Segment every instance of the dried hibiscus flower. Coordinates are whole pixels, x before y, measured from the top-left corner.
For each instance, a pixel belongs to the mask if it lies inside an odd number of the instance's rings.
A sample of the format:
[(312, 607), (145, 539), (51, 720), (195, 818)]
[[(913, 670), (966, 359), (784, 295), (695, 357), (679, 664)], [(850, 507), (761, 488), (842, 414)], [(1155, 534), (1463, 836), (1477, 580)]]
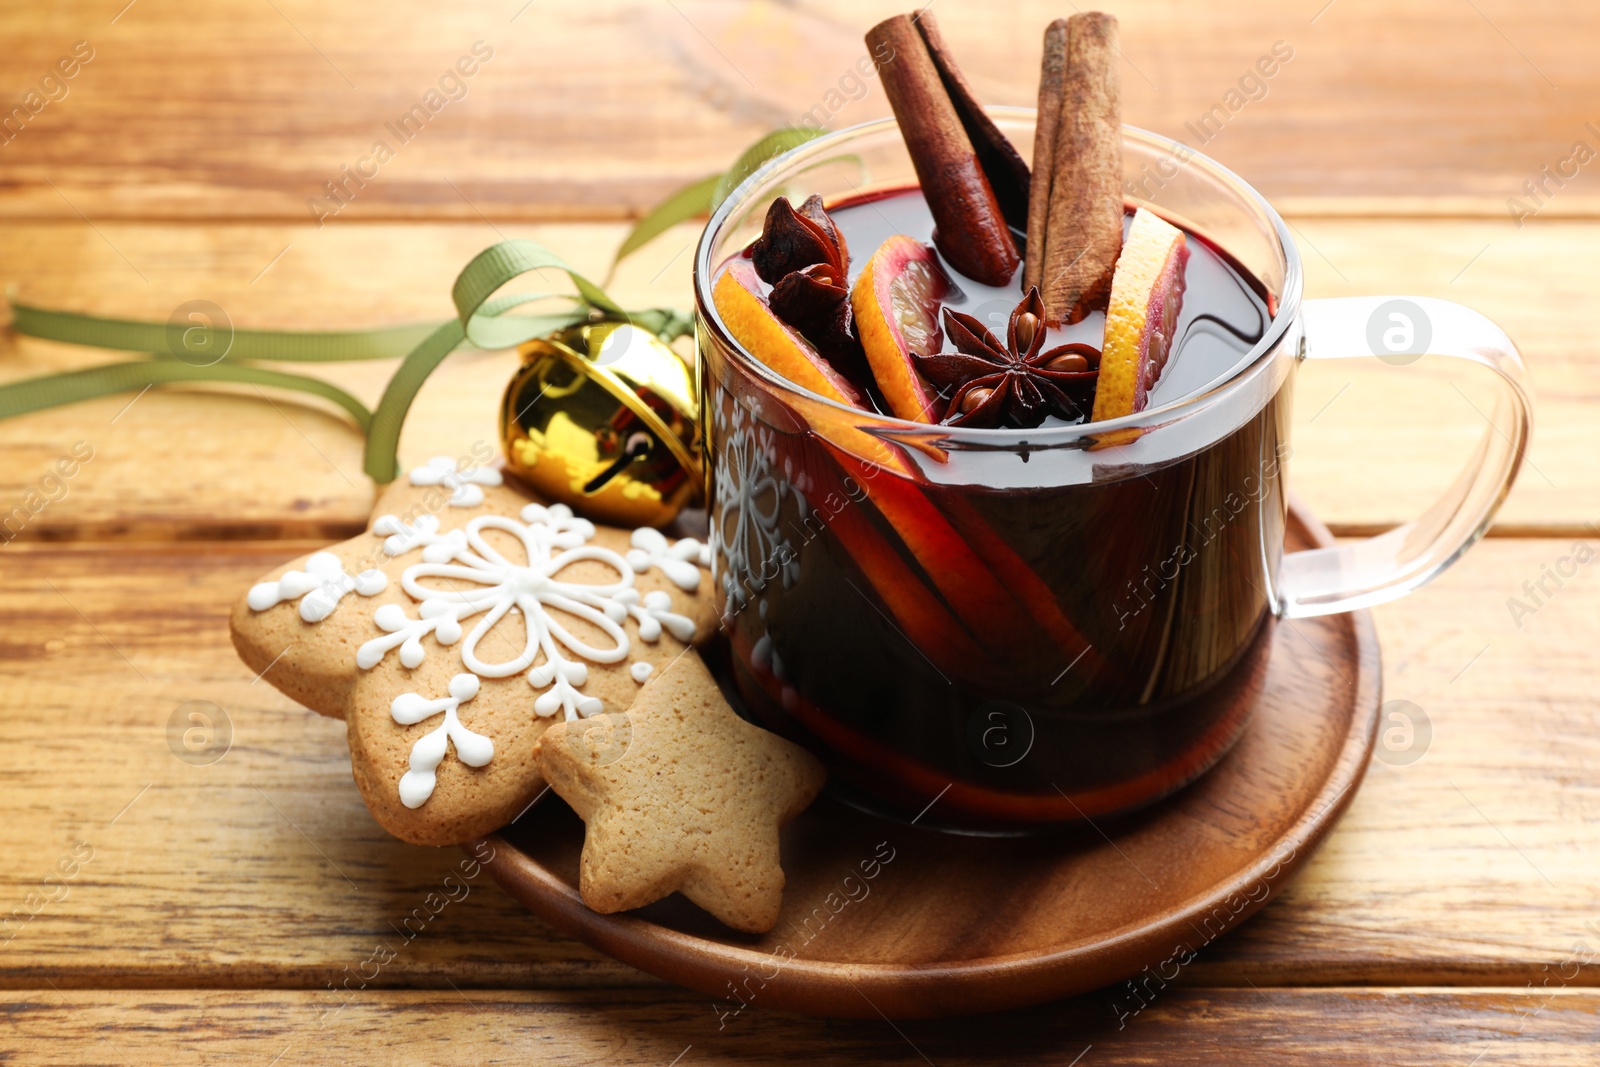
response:
[(848, 289), (848, 252), (845, 239), (824, 209), (821, 197), (813, 194), (796, 210), (784, 196), (776, 199), (768, 210), (762, 234), (751, 247), (751, 259), (759, 277), (773, 287), (767, 302), (777, 316), (800, 332), (829, 362), (847, 376), (855, 377), (865, 370), (865, 359), (855, 330)]
[(1011, 313), (1004, 344), (973, 316), (945, 309), (945, 336), (959, 351), (932, 355), (912, 354), (918, 371), (949, 401), (941, 423), (952, 426), (1032, 428), (1050, 414), (1070, 419), (1083, 417), (1084, 387), (1096, 380), (1101, 353), (1090, 344), (1072, 343), (1041, 351), (1045, 338), (1043, 303), (1035, 286)]

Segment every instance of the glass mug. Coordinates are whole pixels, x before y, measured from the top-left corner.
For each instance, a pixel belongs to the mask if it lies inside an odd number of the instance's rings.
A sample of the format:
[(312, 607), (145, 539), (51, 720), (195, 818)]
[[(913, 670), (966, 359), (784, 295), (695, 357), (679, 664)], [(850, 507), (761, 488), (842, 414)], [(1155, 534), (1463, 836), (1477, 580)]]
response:
[[(1124, 169), (1130, 205), (1146, 205), (1224, 251), (1265, 289), (1273, 315), (1262, 338), (1224, 375), (1178, 399), (1115, 421), (1037, 429), (960, 429), (910, 422), (837, 404), (786, 381), (739, 347), (719, 320), (711, 295), (719, 266), (756, 237), (774, 196), (840, 198), (915, 185), (914, 169), (892, 118), (831, 133), (775, 159), (739, 186), (713, 215), (697, 247), (694, 275), (715, 596), (729, 642), (732, 678), (752, 719), (813, 749), (829, 765), (831, 789), (846, 801), (892, 817), (913, 818), (939, 802), (927, 824), (971, 832), (1019, 832), (1135, 809), (1174, 792), (1212, 767), (1241, 735), (1271, 648), (1275, 620), (1348, 611), (1400, 597), (1436, 575), (1482, 535), (1513, 482), (1530, 434), (1531, 412), (1519, 354), (1506, 335), (1478, 312), (1427, 297), (1302, 300), (1301, 261), (1283, 220), (1255, 190), (1221, 165), (1167, 138), (1125, 127)], [(1490, 426), (1460, 479), (1418, 519), (1374, 538), (1285, 554), (1285, 470), (1294, 372), (1303, 359), (1380, 358), (1401, 366), (1426, 353), (1459, 358), (1494, 370), (1502, 387)], [(1032, 109), (988, 109), (1025, 157), (1031, 155)]]

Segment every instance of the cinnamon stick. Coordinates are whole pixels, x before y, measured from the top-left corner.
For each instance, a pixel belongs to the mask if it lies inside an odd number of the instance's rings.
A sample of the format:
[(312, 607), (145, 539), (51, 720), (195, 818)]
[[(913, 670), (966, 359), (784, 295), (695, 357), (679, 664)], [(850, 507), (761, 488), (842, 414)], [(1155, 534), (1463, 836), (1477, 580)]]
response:
[[(1121, 249), (1123, 216), (1120, 93), (1117, 59), (1117, 18), (1100, 12), (1079, 13), (1047, 30), (1041, 80), (1041, 117), (1047, 111), (1047, 94), (1054, 94), (1053, 138), (1036, 135), (1034, 173), (1030, 194), (1030, 258), (1033, 243), (1042, 243), (1036, 268), (1048, 324), (1078, 322), (1092, 310), (1106, 307), (1116, 261)], [(1042, 242), (1033, 240), (1039, 214), (1043, 216)]]
[(883, 21), (868, 32), (865, 39), (871, 55), (892, 57), (880, 67), (882, 80), (935, 222), (934, 243), (951, 265), (964, 275), (986, 285), (1001, 286), (1010, 282), (1020, 259), (1006, 219), (924, 38), (911, 17), (902, 15)]
[(1041, 287), (1041, 270), (1046, 241), (1046, 228), (1053, 175), (1055, 144), (1059, 129), (1068, 29), (1067, 19), (1057, 19), (1046, 27), (1038, 99), (1033, 162), (1031, 177), (1023, 285), (1024, 290)]
[(1008, 225), (1019, 230), (1027, 230), (1030, 192), (1030, 173), (1028, 165), (1014, 146), (983, 109), (976, 95), (955, 62), (943, 38), (932, 9), (923, 9), (913, 20), (921, 35), (946, 90), (978, 157), (980, 167), (990, 184)]

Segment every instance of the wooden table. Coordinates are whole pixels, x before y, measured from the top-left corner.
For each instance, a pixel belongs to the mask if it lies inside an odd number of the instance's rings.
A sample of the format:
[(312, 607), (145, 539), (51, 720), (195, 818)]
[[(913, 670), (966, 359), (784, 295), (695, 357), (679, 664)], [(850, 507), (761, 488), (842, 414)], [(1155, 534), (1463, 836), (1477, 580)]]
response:
[[(1334, 837), (1287, 892), (1119, 1026), (1115, 991), (995, 1018), (918, 1023), (830, 1022), (755, 1011), (719, 1030), (714, 1007), (560, 937), (485, 882), (407, 943), (394, 925), (437, 885), (457, 855), (391, 841), (369, 819), (350, 780), (342, 729), (255, 682), (228, 645), (225, 612), (252, 579), (281, 561), (362, 527), (372, 498), (355, 432), (331, 409), (247, 390), (116, 398), (0, 423), (0, 513), (41, 487), (51, 499), (0, 552), (1, 799), (0, 1055), (33, 1062), (613, 1062), (1196, 1063), (1591, 1063), (1600, 1033), (1600, 723), (1600, 568), (1585, 565), (1520, 620), (1508, 601), (1595, 535), (1600, 479), (1600, 375), (1588, 352), (1600, 259), (1600, 169), (1578, 166), (1519, 226), (1506, 205), (1583, 143), (1600, 149), (1600, 15), (1578, 5), (1497, 0), (1236, 0), (1225, 5), (1110, 1), (1122, 20), (1128, 120), (1182, 138), (1278, 40), (1295, 54), (1204, 146), (1280, 203), (1302, 242), (1311, 296), (1403, 291), (1462, 300), (1500, 321), (1525, 349), (1540, 401), (1532, 456), (1492, 535), (1433, 587), (1378, 611), (1388, 699), (1414, 701), (1432, 721), (1431, 744), (1416, 762), (1378, 761)], [(2, 11), (7, 100), (19, 98), (86, 40), (93, 56), (0, 150), (0, 274), (32, 302), (161, 320), (187, 299), (216, 301), (238, 326), (351, 327), (448, 315), (448, 282), (473, 251), (503, 236), (535, 236), (598, 277), (629, 218), (684, 181), (721, 168), (754, 136), (824, 104), (835, 127), (886, 113), (878, 86), (848, 100), (863, 29), (901, 6), (881, 0), (604, 0), (411, 6), (296, 0), (74, 0)], [(1483, 426), (1481, 381), (1375, 366), (1308, 367), (1297, 398), (1296, 488), (1339, 534), (1393, 526), (1448, 481)], [(1031, 103), (1041, 27), (1073, 5), (940, 1), (939, 16), (978, 91), (993, 102)], [(494, 406), (513, 356), (462, 353), (423, 391), (402, 443), (412, 459), (493, 435)], [(480, 40), (493, 55), (337, 214), (307, 206)], [(664, 236), (624, 267), (613, 290), (625, 305), (686, 302), (689, 226)], [(194, 700), (231, 723), (231, 750), (208, 766), (175, 759), (170, 732)], [(7, 337), (0, 379), (102, 362), (104, 354)], [(392, 368), (370, 363), (325, 371), (371, 402)], [(52, 464), (81, 440), (94, 456), (60, 487), (46, 480)], [(374, 980), (336, 994), (382, 942), (398, 949)]]

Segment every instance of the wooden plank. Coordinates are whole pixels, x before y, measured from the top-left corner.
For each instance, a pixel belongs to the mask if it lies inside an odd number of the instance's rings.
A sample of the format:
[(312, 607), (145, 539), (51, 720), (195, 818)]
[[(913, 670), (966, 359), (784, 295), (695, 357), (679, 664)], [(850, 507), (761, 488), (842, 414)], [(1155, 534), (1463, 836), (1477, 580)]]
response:
[(1590, 1063), (1599, 997), (1591, 991), (1332, 989), (1172, 989), (1126, 1020), (1103, 994), (998, 1016), (909, 1022), (817, 1020), (752, 1009), (719, 1025), (718, 1006), (692, 994), (636, 991), (596, 993), (461, 990), (357, 993), (342, 1007), (331, 993), (249, 991), (75, 992), (40, 988), (6, 1005), (9, 1025), (0, 1047), (37, 1064), (170, 1063), (176, 1054), (205, 1059), (366, 1062), (380, 1043), (386, 1062), (521, 1062), (644, 1065), (809, 1061), (834, 1063), (1004, 1065), (1022, 1062), (1097, 1065), (1259, 1065), (1292, 1063), (1430, 1065), (1446, 1062), (1579, 1067)]
[[(9, 514), (79, 440), (95, 455), (66, 486), (66, 494), (8, 532), (32, 539), (292, 536), (336, 539), (363, 526), (373, 493), (361, 470), (361, 440), (344, 418), (316, 402), (246, 391), (219, 398), (152, 393), (133, 404), (121, 396), (0, 423), (0, 514)], [(599, 278), (624, 229), (616, 225), (491, 225), (477, 225), (201, 226), (38, 224), (10, 226), (0, 233), (0, 256), (25, 300), (101, 313), (164, 320), (186, 300), (211, 299), (240, 327), (349, 328), (448, 316), (448, 285), (470, 255), (503, 235), (541, 239)], [(1503, 533), (1584, 533), (1597, 517), (1600, 374), (1587, 356), (1592, 328), (1587, 280), (1600, 273), (1600, 223), (1539, 221), (1519, 231), (1506, 222), (1323, 219), (1296, 221), (1312, 296), (1397, 292), (1449, 297), (1479, 308), (1505, 326), (1524, 348), (1540, 405), (1530, 464), (1500, 518)], [(1422, 363), (1403, 370), (1377, 361), (1305, 366), (1299, 381), (1293, 483), (1336, 532), (1364, 531), (1401, 522), (1450, 483), (1481, 433), (1492, 399), (1480, 377)], [(512, 353), (461, 353), (425, 387), (408, 423), (402, 453), (415, 461), (480, 440), (494, 442), (497, 400), (516, 363)], [(693, 225), (661, 237), (623, 266), (613, 293), (627, 306), (687, 304)], [(108, 354), (8, 336), (0, 340), (0, 378), (18, 378), (102, 362)], [(374, 403), (393, 363), (312, 367)], [(527, 283), (557, 287), (562, 278)]]
[[(1600, 268), (1599, 229), (1589, 222), (1535, 222), (1520, 230), (1505, 222), (1322, 219), (1290, 222), (1306, 268), (1307, 297), (1383, 294), (1425, 295), (1456, 301), (1482, 312), (1501, 326), (1521, 349), (1531, 380), (1536, 407), (1533, 443), (1516, 488), (1499, 515), (1497, 532), (1590, 535), (1600, 514), (1600, 486), (1589, 458), (1600, 449), (1600, 426), (1591, 411), (1600, 394), (1581, 308), (1588, 305), (1586, 273)], [(1319, 515), (1345, 533), (1367, 532), (1410, 517), (1453, 482), (1486, 429), (1495, 400), (1487, 372), (1432, 358), (1402, 368), (1374, 360), (1307, 363), (1298, 379), (1293, 482)]]
[(1600, 684), (1588, 632), (1600, 586), (1595, 542), (1554, 539), (1484, 541), (1435, 584), (1375, 611), (1384, 665), (1384, 714), (1376, 756), (1352, 808), (1303, 878), (1204, 962), (1204, 981), (1233, 983), (1295, 981), (1313, 970), (1321, 981), (1385, 982), (1385, 975), (1404, 974), (1406, 983), (1490, 982), (1539, 987), (1546, 972), (1522, 962), (1535, 957), (1589, 985), (1598, 980), (1591, 967), (1572, 968), (1564, 961), (1600, 951), (1600, 926), (1591, 906), (1596, 854), (1585, 839), (1600, 807), (1600, 713), (1593, 696)]
[[(0, 711), (0, 807), (10, 816), (0, 824), (0, 922), (0, 987), (206, 986), (328, 988), (385, 947), (393, 954), (376, 985), (513, 987), (639, 984), (647, 979), (549, 931), (481, 877), (411, 940), (397, 926), (462, 860), (457, 851), (414, 848), (387, 838), (366, 813), (351, 781), (341, 724), (311, 715), (253, 677), (235, 658), (226, 634), (226, 610), (259, 574), (310, 546), (285, 544), (11, 546), (0, 552), (0, 682), (10, 696)], [(1592, 895), (1600, 836), (1600, 726), (1593, 698), (1600, 676), (1594, 657), (1600, 566), (1582, 565), (1531, 614), (1513, 620), (1506, 601), (1571, 552), (1563, 540), (1485, 541), (1436, 585), (1379, 612), (1388, 699), (1413, 701), (1431, 719), (1431, 740), (1419, 760), (1400, 766), (1395, 736), (1326, 847), (1280, 897), (1236, 934), (1204, 949), (1187, 971), (1199, 983), (1237, 987), (1348, 982), (1538, 985), (1560, 969), (1570, 985), (1600, 985), (1594, 966), (1568, 967), (1577, 944), (1600, 953)], [(179, 758), (192, 710), (231, 724), (231, 748), (214, 764)], [(68, 878), (80, 841), (94, 851)]]
[[(337, 219), (544, 219), (635, 214), (679, 184), (726, 166), (755, 136), (806, 116), (836, 128), (888, 114), (877, 80), (855, 78), (867, 27), (908, 5), (901, 0), (724, 3), (719, 0), (601, 0), (576, 7), (511, 0), (398, 13), (378, 2), (330, 6), (295, 0), (266, 5), (230, 0), (198, 10), (180, 0), (139, 0), (136, 7), (77, 0), (43, 9), (17, 5), (0, 16), (8, 49), (7, 108), (24, 98), (83, 39), (95, 57), (22, 124), (0, 154), (0, 216), (11, 218), (279, 219), (301, 221), (345, 165), (377, 173), (351, 192)], [(1456, 210), (1505, 217), (1507, 199), (1570, 156), (1576, 140), (1600, 147), (1585, 107), (1600, 88), (1589, 47), (1600, 15), (1582, 6), (1424, 0), (1408, 3), (1245, 0), (1209, 6), (1128, 0), (1107, 5), (1122, 18), (1124, 113), (1131, 123), (1183, 138), (1228, 163), (1275, 198), (1452, 196)], [(990, 103), (1033, 104), (1041, 32), (1060, 4), (1031, 0), (1020, 4), (942, 4), (940, 18), (979, 94)], [(494, 52), (407, 141), (389, 131), (478, 40)], [(1600, 197), (1586, 171), (1572, 168), (1551, 199), (1554, 211), (1595, 213)], [(1293, 54), (1269, 79), (1249, 80), (1276, 43)], [(386, 163), (365, 164), (378, 140), (394, 152)]]

